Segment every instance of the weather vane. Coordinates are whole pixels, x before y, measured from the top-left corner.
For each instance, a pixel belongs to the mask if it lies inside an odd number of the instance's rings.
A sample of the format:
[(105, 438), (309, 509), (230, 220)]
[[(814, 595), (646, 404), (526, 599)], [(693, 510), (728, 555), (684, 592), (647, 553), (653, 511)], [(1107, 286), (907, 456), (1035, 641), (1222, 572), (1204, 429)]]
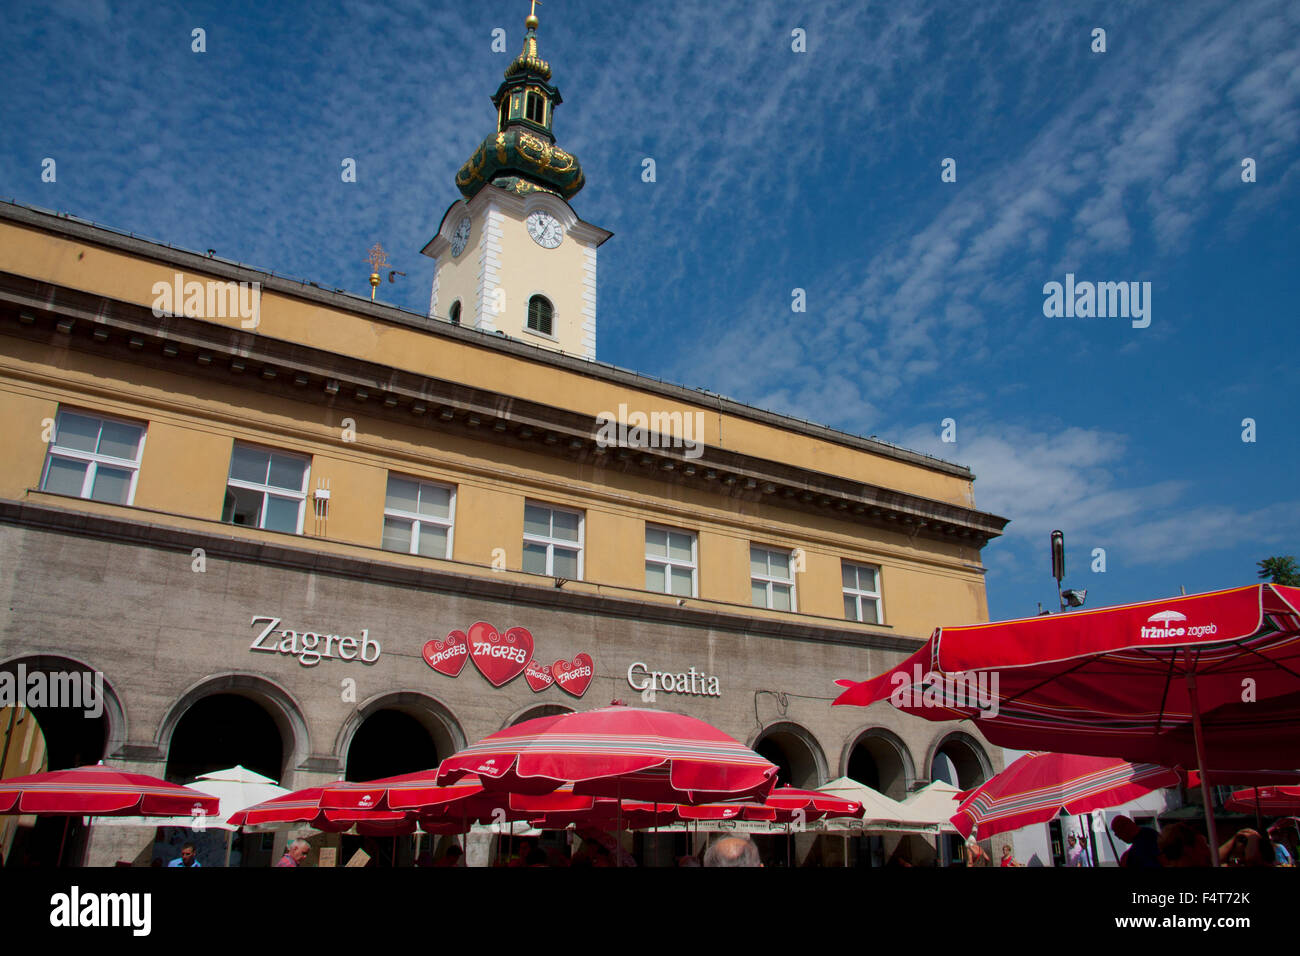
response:
[(372, 269), (369, 279), (372, 289), (371, 298), (373, 302), (377, 288), (381, 282), (380, 270), (389, 264), (388, 257), (381, 244), (377, 242), (370, 249), (367, 257)]

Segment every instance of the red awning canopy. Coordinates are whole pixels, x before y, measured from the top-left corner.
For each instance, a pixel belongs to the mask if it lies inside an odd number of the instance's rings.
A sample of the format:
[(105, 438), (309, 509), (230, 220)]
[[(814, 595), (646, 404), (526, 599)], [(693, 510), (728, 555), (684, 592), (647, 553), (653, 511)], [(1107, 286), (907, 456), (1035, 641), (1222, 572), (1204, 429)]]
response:
[(1192, 694), (1196, 694), (1208, 765), (1220, 770), (1252, 770), (1300, 765), (1300, 600), (1300, 589), (1266, 584), (1131, 605), (965, 627), (939, 628), (923, 648), (884, 675), (859, 683), (841, 681), (847, 688), (835, 703), (865, 705), (890, 698), (901, 710), (934, 720), (973, 719), (987, 740), (1010, 748), (1121, 757), (1126, 760), (1189, 768), (1199, 766), (1194, 739)]

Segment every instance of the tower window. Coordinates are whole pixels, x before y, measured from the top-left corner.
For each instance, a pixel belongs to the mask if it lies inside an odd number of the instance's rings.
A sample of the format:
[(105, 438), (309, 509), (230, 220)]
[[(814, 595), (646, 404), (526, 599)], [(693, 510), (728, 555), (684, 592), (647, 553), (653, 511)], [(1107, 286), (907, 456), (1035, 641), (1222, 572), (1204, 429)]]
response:
[(529, 299), (527, 325), (528, 329), (548, 336), (553, 335), (553, 307), (549, 300), (540, 295), (534, 295)]
[(460, 300), (455, 300), (450, 308), (449, 317), (450, 322), (453, 324), (459, 325), (461, 321), (461, 304)]
[(526, 118), (539, 124), (544, 123), (544, 99), (537, 93), (529, 91), (527, 95), (526, 106)]

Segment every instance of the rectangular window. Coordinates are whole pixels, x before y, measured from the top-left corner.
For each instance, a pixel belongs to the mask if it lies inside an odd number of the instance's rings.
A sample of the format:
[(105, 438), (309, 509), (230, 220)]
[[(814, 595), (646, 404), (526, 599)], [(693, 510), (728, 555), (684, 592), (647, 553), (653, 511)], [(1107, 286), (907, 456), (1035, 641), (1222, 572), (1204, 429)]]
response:
[(235, 443), (233, 451), (222, 518), (226, 523), (301, 535), (310, 460), (298, 456)]
[(129, 506), (133, 501), (145, 434), (145, 426), (66, 410), (59, 410), (40, 486), (45, 491)]
[(522, 571), (572, 580), (582, 580), (582, 551), (583, 513), (558, 509), (547, 506), (525, 503)]
[(697, 567), (697, 536), (690, 532), (647, 525), (645, 558), (646, 590), (686, 597), (697, 597), (696, 577)]
[(540, 124), (543, 122), (544, 117), (543, 102), (542, 98), (539, 94), (532, 92), (528, 92), (526, 102), (526, 111), (527, 119)]
[(771, 609), (797, 611), (791, 552), (774, 550), (751, 546), (751, 593), (753, 606)]
[(875, 567), (842, 562), (843, 599), (846, 619), (865, 623), (878, 624), (882, 622), (882, 616), (879, 569)]
[(445, 559), (451, 558), (455, 492), (453, 487), (390, 475), (388, 479), (382, 542), (382, 549)]

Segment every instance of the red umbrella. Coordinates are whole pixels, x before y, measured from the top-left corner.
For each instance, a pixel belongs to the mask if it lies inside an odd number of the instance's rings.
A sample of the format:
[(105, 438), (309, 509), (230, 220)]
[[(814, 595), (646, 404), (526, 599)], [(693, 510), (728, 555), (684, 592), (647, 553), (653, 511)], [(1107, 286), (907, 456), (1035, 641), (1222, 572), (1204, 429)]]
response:
[(335, 809), (321, 807), (322, 787), (312, 787), (292, 792), (236, 812), (227, 819), (234, 826), (264, 826), (276, 824), (295, 823), (327, 832), (343, 832), (356, 827), (359, 833), (370, 836), (404, 835), (415, 831), (414, 817), (406, 812)]
[[(937, 630), (925, 647), (888, 673), (864, 683), (842, 682), (848, 688), (835, 703), (865, 705), (888, 698), (903, 711), (938, 720), (972, 718), (988, 741), (1007, 747), (1112, 756), (1159, 765), (1249, 770), (1300, 764), (1300, 735), (1294, 732), (1300, 709), (1300, 589), (1267, 584), (1193, 596), (1013, 621)], [(1210, 806), (1208, 786), (1202, 782), (1206, 807)], [(1207, 818), (1212, 842), (1215, 838), (1212, 816)]]
[(464, 818), (473, 819), (499, 818), (503, 812), (508, 819), (525, 819), (536, 813), (591, 810), (595, 798), (573, 794), (572, 785), (563, 786), (548, 794), (528, 795), (485, 790), (477, 775), (467, 775), (445, 785), (437, 785), (438, 768), (367, 782), (342, 782), (324, 787), (320, 803), (323, 808), (338, 809), (414, 811), (424, 820)]
[[(194, 813), (215, 814), (219, 811), (219, 799), (155, 777), (100, 764), (10, 778), (0, 782), (0, 814), (29, 814), (51, 816), (176, 816)], [(65, 818), (58, 859), (62, 859), (69, 824)]]
[(438, 770), (438, 783), (448, 784), (468, 774), (478, 774), (485, 789), (538, 794), (553, 791), (565, 782), (573, 782), (575, 794), (656, 801), (662, 803), (697, 803), (726, 799), (762, 798), (773, 788), (777, 766), (701, 720), (675, 713), (612, 705), (598, 710), (541, 717), (504, 729), (445, 760)]
[(1225, 808), (1231, 811), (1243, 813), (1259, 813), (1269, 817), (1295, 814), (1300, 811), (1300, 787), (1261, 786), (1234, 792), (1226, 803)]
[(1153, 790), (1178, 784), (1180, 779), (1177, 771), (1150, 764), (1134, 764), (1112, 758), (1050, 753), (1031, 753), (1023, 756), (979, 787), (959, 795), (961, 801), (951, 821), (964, 838), (970, 836), (977, 826), (980, 839), (1032, 824), (1045, 822), (1064, 812), (1076, 815), (1128, 802)]
[(198, 807), (205, 814), (217, 814), (219, 807), (218, 798), (145, 774), (126, 771), (100, 764), (0, 780), (0, 814), (22, 814), (86, 816), (172, 816), (189, 815)]

